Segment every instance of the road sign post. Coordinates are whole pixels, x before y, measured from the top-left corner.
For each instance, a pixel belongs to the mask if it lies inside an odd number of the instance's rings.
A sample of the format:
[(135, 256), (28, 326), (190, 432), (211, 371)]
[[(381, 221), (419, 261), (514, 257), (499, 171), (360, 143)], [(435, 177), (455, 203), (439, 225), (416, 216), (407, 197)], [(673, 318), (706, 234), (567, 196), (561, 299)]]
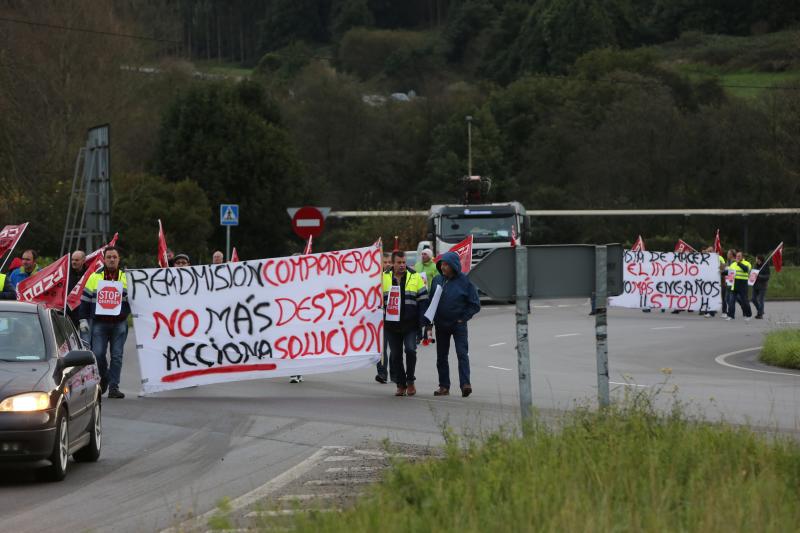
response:
[(598, 385), (598, 397), (601, 407), (609, 406), (609, 379), (607, 349), (607, 297), (621, 294), (623, 290), (623, 248), (618, 243), (604, 246), (584, 245), (544, 245), (494, 249), (468, 273), (470, 279), (489, 297), (499, 300), (516, 299), (516, 323), (520, 404), (523, 421), (530, 416), (532, 409), (532, 394), (527, 312), (529, 298), (568, 298), (589, 297), (595, 292), (597, 301), (596, 336), (596, 350)]
[(226, 228), (226, 260), (230, 262), (230, 257), (231, 241), (230, 237), (231, 233), (231, 226), (239, 226), (239, 208), (238, 204), (220, 204), (220, 225), (225, 226)]
[(532, 417), (532, 389), (530, 361), (528, 316), (529, 304), (528, 278), (527, 274), (528, 268), (528, 253), (525, 247), (519, 246), (515, 250), (516, 290), (516, 325), (519, 393), (521, 414), (523, 425), (523, 432), (527, 431)]
[(607, 246), (602, 245), (596, 246), (595, 263), (596, 285), (596, 303), (595, 326), (597, 369), (598, 401), (601, 408), (608, 407), (610, 402), (609, 397), (609, 380), (607, 342)]

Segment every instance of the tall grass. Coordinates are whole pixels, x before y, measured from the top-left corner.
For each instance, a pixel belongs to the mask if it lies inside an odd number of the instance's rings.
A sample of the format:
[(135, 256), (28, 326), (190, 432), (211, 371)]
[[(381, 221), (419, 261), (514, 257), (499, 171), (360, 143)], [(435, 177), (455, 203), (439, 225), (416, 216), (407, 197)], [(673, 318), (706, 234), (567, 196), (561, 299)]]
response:
[(767, 291), (767, 299), (800, 299), (800, 267), (796, 266), (784, 266), (780, 273), (775, 272), (773, 267)]
[(771, 332), (766, 335), (760, 358), (765, 363), (788, 368), (800, 369), (800, 330), (796, 329), (784, 329)]
[(417, 464), (398, 464), (376, 488), (353, 509), (340, 514), (297, 517), (295, 525), (300, 532), (326, 532), (509, 531), (575, 531), (586, 532), (629, 531), (797, 531), (800, 526), (800, 447), (792, 440), (765, 437), (745, 428), (708, 423), (687, 416), (679, 407), (664, 416), (656, 413), (651, 398), (643, 397), (600, 413), (583, 409), (569, 415), (558, 428), (534, 422), (525, 437), (495, 434), (479, 442), (461, 443), (450, 436), (444, 459)]

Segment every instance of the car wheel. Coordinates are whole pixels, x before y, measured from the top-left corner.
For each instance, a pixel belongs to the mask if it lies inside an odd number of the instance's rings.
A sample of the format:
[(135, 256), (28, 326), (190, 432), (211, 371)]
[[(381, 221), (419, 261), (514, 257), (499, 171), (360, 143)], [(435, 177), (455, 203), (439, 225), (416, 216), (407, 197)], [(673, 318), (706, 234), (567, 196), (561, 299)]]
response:
[(56, 433), (52, 452), (48, 458), (51, 463), (50, 466), (37, 470), (37, 477), (42, 480), (51, 481), (60, 481), (65, 478), (68, 466), (69, 458), (69, 442), (68, 423), (65, 410), (61, 407), (58, 411), (56, 423)]
[(90, 426), (90, 441), (86, 446), (73, 454), (73, 458), (79, 462), (95, 462), (99, 459), (101, 450), (102, 439), (101, 406), (99, 398), (95, 405)]

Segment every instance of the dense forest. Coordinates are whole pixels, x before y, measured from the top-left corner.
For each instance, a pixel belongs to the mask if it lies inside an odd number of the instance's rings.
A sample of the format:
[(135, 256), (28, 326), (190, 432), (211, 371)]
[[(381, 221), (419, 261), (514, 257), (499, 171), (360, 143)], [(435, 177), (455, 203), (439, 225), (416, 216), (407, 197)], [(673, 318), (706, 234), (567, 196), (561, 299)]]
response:
[[(467, 142), (466, 116), (472, 116), (473, 173), (493, 178), (490, 201), (518, 200), (531, 209), (797, 207), (800, 203), (800, 2), (789, 0), (110, 0), (41, 1), (0, 0), (0, 224), (31, 219), (30, 239), (48, 255), (58, 252), (76, 155), (90, 126), (110, 122), (112, 134), (113, 225), (121, 232), (126, 251), (143, 262), (154, 253), (155, 219), (163, 219), (171, 245), (202, 260), (225, 241), (216, 219), (218, 203), (241, 203), (242, 225), (235, 230), (235, 242), (244, 257), (279, 255), (302, 246), (291, 234), (285, 208), (303, 204), (328, 205), (335, 209), (426, 208), (432, 203), (458, 200), (458, 178), (466, 173)], [(735, 219), (651, 217), (607, 220), (535, 219), (532, 242), (632, 241), (640, 233), (667, 247), (678, 236), (703, 246), (721, 226), (726, 244), (741, 245), (746, 231), (752, 251), (760, 251), (782, 239), (795, 246), (800, 240), (800, 221), (795, 217)], [(364, 244), (379, 236), (402, 235), (408, 248), (423, 235), (422, 222), (403, 218), (332, 223), (318, 246), (328, 248)]]

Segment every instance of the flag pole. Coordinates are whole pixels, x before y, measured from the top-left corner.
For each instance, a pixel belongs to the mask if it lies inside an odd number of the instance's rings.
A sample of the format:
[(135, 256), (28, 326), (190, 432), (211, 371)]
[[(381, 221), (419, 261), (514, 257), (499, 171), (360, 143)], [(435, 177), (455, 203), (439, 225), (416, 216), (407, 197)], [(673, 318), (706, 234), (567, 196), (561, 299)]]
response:
[(65, 317), (67, 314), (67, 310), (69, 291), (69, 277), (71, 266), (71, 258), (68, 249), (67, 258), (67, 275), (65, 280), (64, 301), (64, 311)]
[(21, 239), (29, 223), (27, 221), (23, 226), (23, 227), (13, 246), (8, 252), (0, 268), (1, 273), (6, 264), (8, 260), (12, 255), (15, 248)]

